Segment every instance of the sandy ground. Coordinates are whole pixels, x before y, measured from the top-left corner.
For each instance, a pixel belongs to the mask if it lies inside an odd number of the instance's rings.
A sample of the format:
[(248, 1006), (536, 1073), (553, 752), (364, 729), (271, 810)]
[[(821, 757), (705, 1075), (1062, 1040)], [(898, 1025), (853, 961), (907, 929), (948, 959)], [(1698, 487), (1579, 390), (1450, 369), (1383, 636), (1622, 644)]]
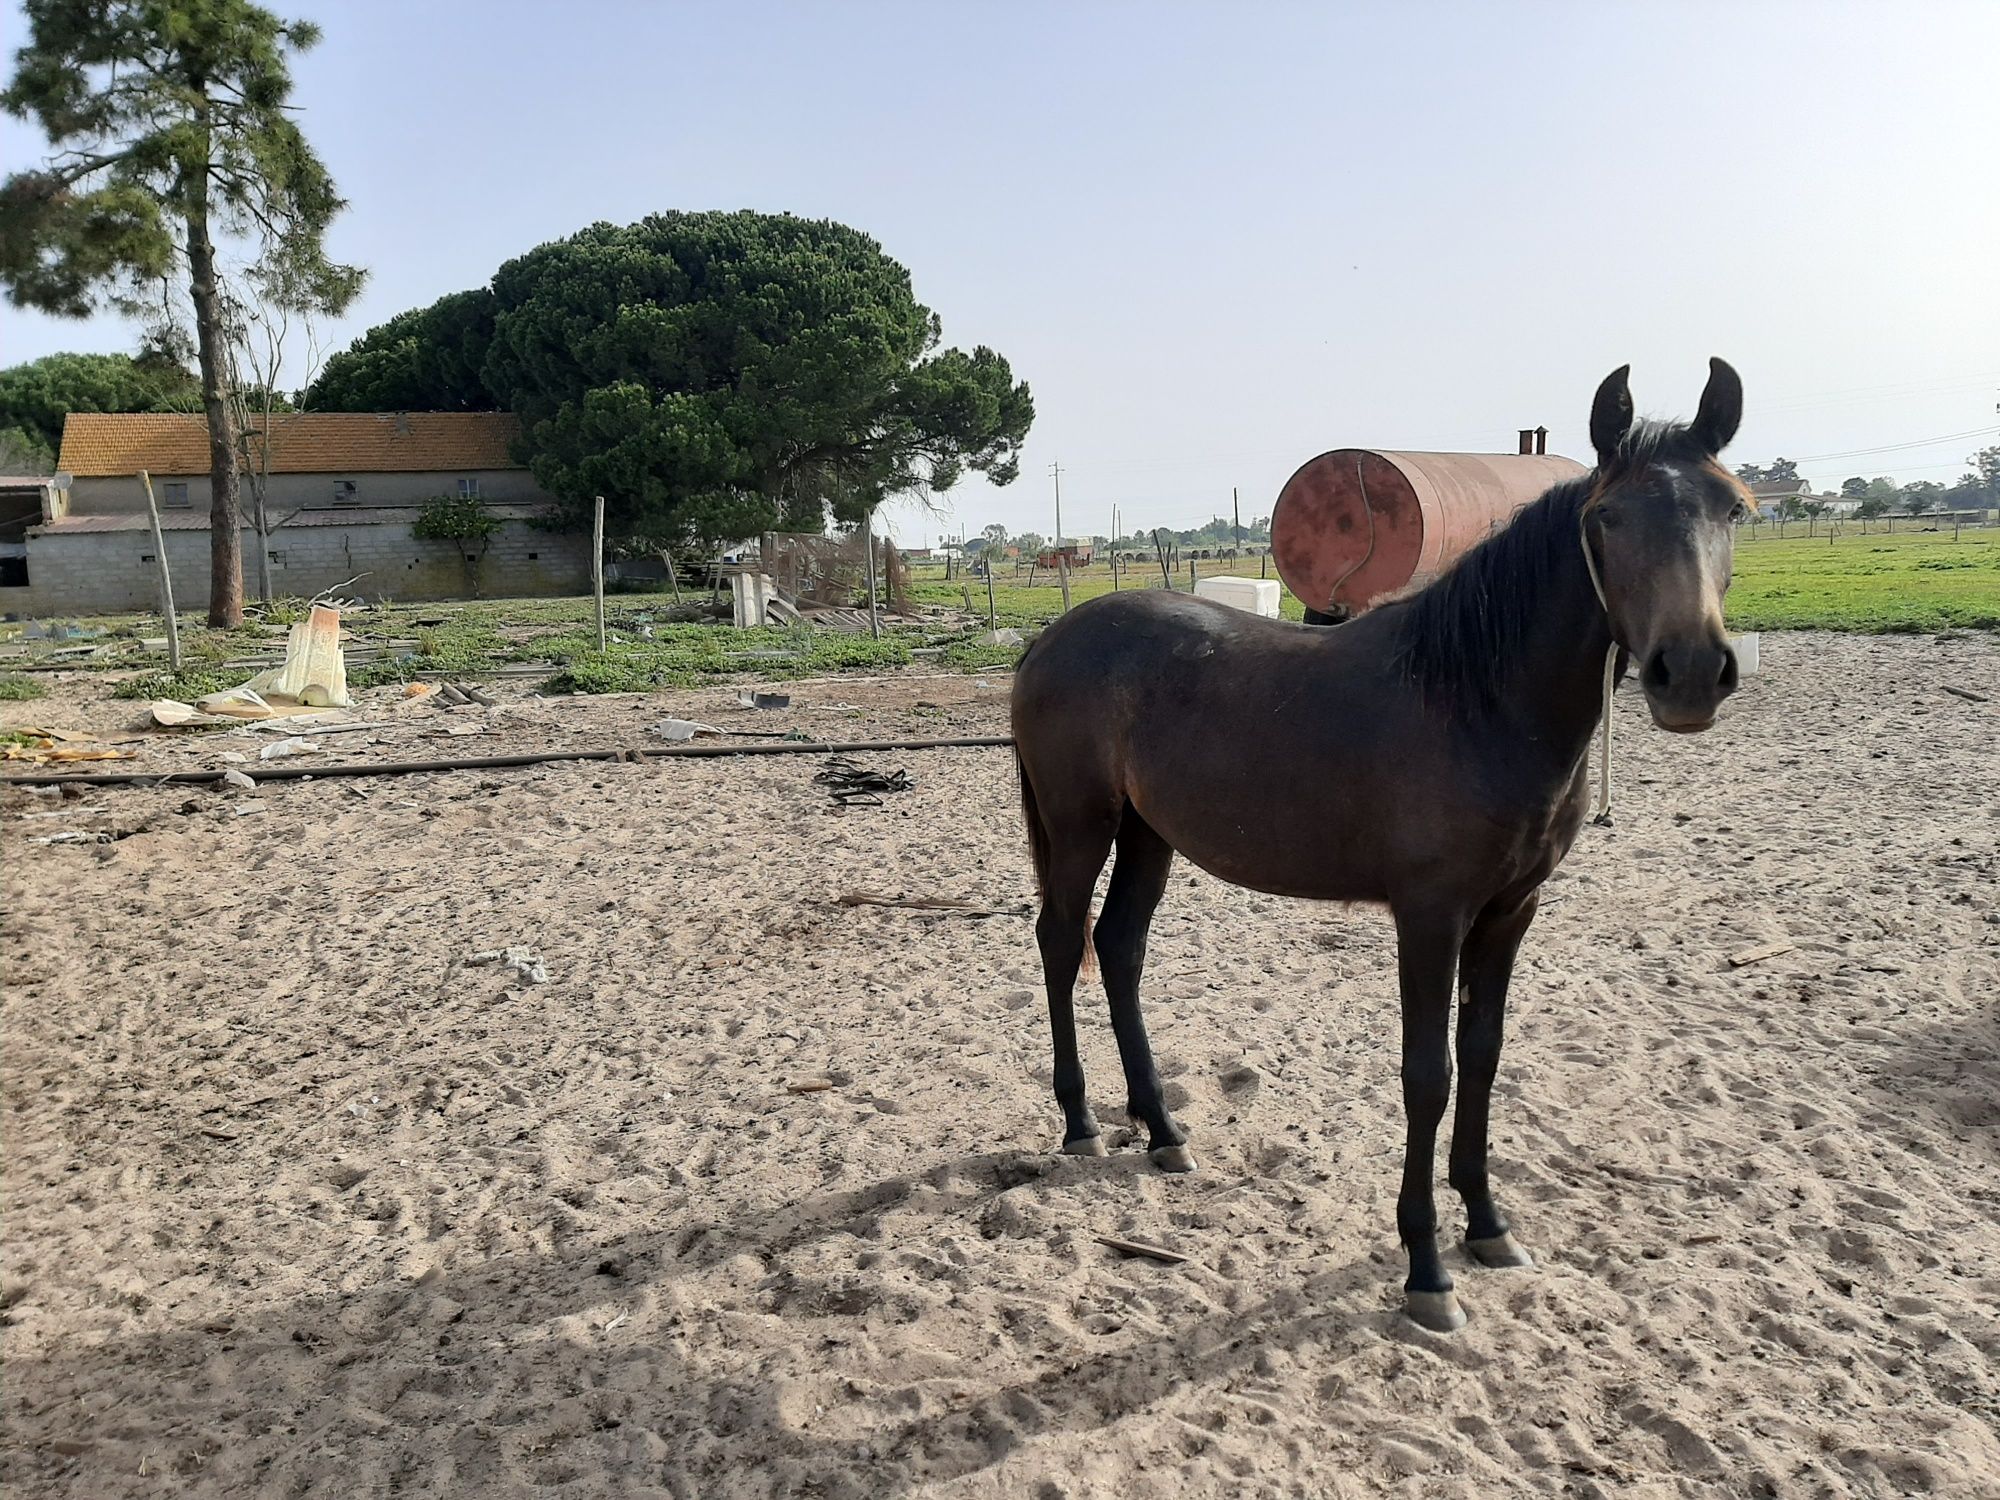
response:
[[(1061, 1158), (1010, 763), (1002, 750), (902, 754), (917, 787), (875, 810), (832, 811), (810, 756), (301, 782), (239, 795), (176, 787), (6, 799), (3, 1485), (6, 1495), (957, 1496), (1969, 1496), (2000, 1493), (2000, 920), (1999, 641), (1765, 636), (1764, 667), (1708, 737), (1665, 737), (1621, 694), (1616, 828), (1585, 831), (1525, 948), (1495, 1114), (1496, 1181), (1539, 1269), (1488, 1273), (1455, 1258), (1470, 1327), (1439, 1337), (1402, 1318), (1392, 1208), (1402, 1139), (1386, 919), (1249, 895), (1180, 865), (1153, 933), (1148, 1020), (1202, 1170), (1165, 1178), (1131, 1145), (1102, 1161)], [(458, 716), (370, 697), (395, 727), (358, 736), (342, 755), (450, 754), (439, 721), (478, 723), (467, 752), (576, 739), (632, 744), (666, 711), (722, 717), (731, 693), (542, 704), (513, 691), (501, 708)], [(949, 734), (1002, 727), (1005, 678), (801, 685), (776, 726)], [(1106, 1120), (1123, 1100), (1102, 1002), (1083, 1006), (1085, 1061)], [(972, 898), (999, 916), (837, 906), (854, 888)], [(105, 729), (122, 713), (69, 693), (6, 718)], [(538, 985), (470, 954), (531, 946), (550, 976)], [(213, 764), (228, 740), (148, 747), (146, 764)], [(1170, 1244), (1187, 1264), (1124, 1259), (1097, 1234)], [(70, 826), (126, 835), (104, 846), (33, 844)], [(1794, 949), (1736, 971), (1725, 955), (1783, 939)]]

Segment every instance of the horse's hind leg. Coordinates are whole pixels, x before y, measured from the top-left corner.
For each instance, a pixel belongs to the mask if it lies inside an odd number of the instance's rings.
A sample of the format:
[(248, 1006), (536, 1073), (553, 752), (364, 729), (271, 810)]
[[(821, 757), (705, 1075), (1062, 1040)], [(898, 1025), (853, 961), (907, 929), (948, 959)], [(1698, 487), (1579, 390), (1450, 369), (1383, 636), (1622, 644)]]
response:
[(1063, 1150), (1069, 1154), (1106, 1155), (1096, 1120), (1088, 1106), (1074, 1020), (1074, 987), (1085, 953), (1091, 896), (1110, 847), (1111, 827), (1087, 825), (1051, 831), (1049, 864), (1043, 879), (1042, 907), (1036, 930), (1044, 969), (1054, 1051), (1054, 1092), (1065, 1117)]
[(1165, 889), (1174, 852), (1170, 846), (1128, 806), (1116, 837), (1116, 858), (1103, 910), (1095, 926), (1094, 941), (1110, 1003), (1110, 1015), (1126, 1077), (1130, 1119), (1147, 1127), (1152, 1160), (1165, 1171), (1191, 1171), (1196, 1163), (1186, 1144), (1186, 1133), (1168, 1112), (1140, 1010), (1139, 988), (1150, 922)]

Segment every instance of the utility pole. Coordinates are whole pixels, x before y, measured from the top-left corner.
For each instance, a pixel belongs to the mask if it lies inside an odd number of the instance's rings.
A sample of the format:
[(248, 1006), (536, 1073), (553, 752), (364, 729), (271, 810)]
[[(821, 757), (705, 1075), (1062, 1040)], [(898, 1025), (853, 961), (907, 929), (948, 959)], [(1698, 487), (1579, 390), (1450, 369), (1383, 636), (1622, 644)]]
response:
[(1232, 486), (1232, 510), (1234, 534), (1236, 551), (1240, 555), (1242, 548), (1242, 530), (1240, 522), (1240, 506), (1237, 487)]
[(1054, 480), (1055, 530), (1054, 547), (1059, 550), (1062, 545), (1062, 531), (1060, 505), (1060, 461), (1050, 464), (1050, 472)]

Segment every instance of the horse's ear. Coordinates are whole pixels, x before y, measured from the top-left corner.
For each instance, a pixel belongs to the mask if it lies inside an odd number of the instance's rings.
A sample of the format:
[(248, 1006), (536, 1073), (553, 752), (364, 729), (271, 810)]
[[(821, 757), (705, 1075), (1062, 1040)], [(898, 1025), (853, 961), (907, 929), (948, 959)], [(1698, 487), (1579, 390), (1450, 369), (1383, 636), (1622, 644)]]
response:
[(1589, 433), (1593, 447), (1601, 461), (1607, 461), (1630, 427), (1633, 417), (1633, 405), (1628, 386), (1629, 363), (1608, 375), (1596, 392), (1590, 418)]
[(1711, 358), (1710, 377), (1702, 395), (1697, 414), (1688, 431), (1709, 455), (1716, 455), (1731, 442), (1740, 424), (1743, 400), (1741, 380), (1732, 367), (1720, 358)]

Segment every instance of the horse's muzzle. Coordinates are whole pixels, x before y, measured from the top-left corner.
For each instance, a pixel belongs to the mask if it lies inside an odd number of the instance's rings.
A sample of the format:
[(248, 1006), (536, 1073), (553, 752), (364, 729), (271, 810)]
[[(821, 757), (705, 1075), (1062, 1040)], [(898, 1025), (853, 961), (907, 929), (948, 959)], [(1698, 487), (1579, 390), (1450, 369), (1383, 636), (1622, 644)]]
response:
[(1640, 673), (1640, 681), (1656, 724), (1673, 732), (1696, 733), (1712, 726), (1722, 701), (1735, 691), (1740, 681), (1736, 655), (1726, 640), (1679, 642), (1658, 647), (1647, 657)]

